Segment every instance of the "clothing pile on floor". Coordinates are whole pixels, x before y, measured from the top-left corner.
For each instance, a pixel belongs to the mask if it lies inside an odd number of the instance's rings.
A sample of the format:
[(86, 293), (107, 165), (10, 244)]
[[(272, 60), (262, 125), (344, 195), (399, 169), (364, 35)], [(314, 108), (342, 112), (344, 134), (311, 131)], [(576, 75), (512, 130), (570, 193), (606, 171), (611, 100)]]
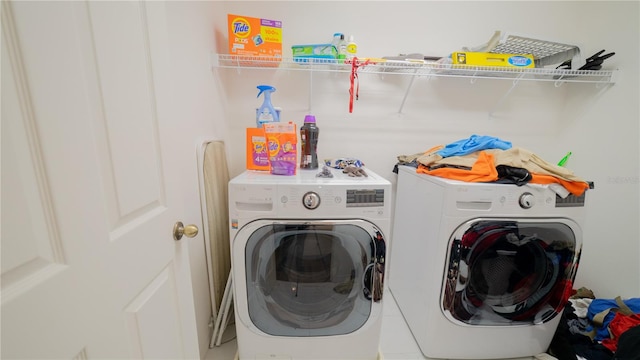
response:
[(640, 298), (633, 298), (624, 300), (619, 297), (612, 299), (597, 299), (591, 290), (584, 288), (580, 288), (573, 293), (565, 307), (558, 327), (548, 351), (549, 354), (561, 360), (640, 360)]
[(589, 183), (574, 175), (572, 171), (555, 164), (549, 163), (530, 151), (512, 146), (511, 142), (505, 141), (495, 137), (472, 135), (471, 137), (457, 141), (447, 145), (439, 145), (424, 152), (410, 155), (400, 155), (394, 171), (396, 174), (398, 165), (416, 166), (417, 172), (451, 179), (472, 182), (491, 182), (510, 183), (521, 185), (528, 183), (546, 185), (564, 199), (569, 194), (580, 196), (590, 187)]

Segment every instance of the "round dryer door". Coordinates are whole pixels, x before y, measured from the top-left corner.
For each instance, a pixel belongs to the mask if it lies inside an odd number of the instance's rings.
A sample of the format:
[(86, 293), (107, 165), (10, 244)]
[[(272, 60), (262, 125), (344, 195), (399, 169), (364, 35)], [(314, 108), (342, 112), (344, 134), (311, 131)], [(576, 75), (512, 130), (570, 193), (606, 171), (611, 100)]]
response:
[(348, 334), (362, 327), (370, 317), (373, 300), (378, 300), (381, 295), (384, 266), (385, 242), (379, 230), (367, 221), (352, 220), (348, 221), (305, 221), (271, 222), (263, 221), (265, 225), (257, 227), (248, 238), (245, 249), (246, 285), (248, 311), (252, 324), (268, 335), (304, 337)]
[(445, 313), (456, 321), (476, 325), (506, 325), (539, 324), (550, 320), (562, 311), (571, 291), (580, 252), (580, 229), (574, 222), (566, 220), (511, 220), (477, 219), (468, 222), (459, 227), (451, 237), (446, 272), (443, 287), (443, 306)]

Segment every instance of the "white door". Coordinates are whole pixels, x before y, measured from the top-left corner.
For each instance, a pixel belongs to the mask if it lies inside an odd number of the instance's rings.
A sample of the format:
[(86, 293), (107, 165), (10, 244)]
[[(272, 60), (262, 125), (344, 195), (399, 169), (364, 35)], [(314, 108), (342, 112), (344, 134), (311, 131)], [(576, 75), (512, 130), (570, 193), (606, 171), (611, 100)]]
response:
[(2, 2), (2, 203), (2, 320), (1, 357), (38, 359), (135, 358), (199, 358), (186, 238), (176, 242), (171, 235), (175, 221), (194, 222), (200, 219), (181, 219), (184, 175), (173, 171), (177, 162), (175, 144), (180, 135), (178, 114), (172, 103), (170, 78), (164, 5), (160, 2)]

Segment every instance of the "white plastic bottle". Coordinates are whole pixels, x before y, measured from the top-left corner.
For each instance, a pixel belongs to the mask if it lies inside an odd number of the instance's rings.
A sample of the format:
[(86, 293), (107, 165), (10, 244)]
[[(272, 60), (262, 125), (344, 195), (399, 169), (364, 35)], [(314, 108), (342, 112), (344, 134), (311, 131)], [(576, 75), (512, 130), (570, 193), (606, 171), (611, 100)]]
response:
[(348, 45), (344, 37), (344, 34), (340, 34), (340, 39), (338, 45), (338, 59), (343, 60), (347, 58), (348, 57), (347, 50)]
[(354, 40), (354, 36), (350, 34), (349, 41), (346, 47), (346, 58), (349, 59), (353, 59), (357, 54), (357, 45)]
[(343, 34), (338, 32), (336, 33), (334, 33), (333, 36), (332, 40), (332, 44), (335, 45), (337, 44), (340, 38), (340, 34), (341, 35)]
[(335, 33), (334, 32), (333, 37), (331, 44), (335, 47), (337, 53), (338, 51), (341, 38), (343, 35), (342, 33)]

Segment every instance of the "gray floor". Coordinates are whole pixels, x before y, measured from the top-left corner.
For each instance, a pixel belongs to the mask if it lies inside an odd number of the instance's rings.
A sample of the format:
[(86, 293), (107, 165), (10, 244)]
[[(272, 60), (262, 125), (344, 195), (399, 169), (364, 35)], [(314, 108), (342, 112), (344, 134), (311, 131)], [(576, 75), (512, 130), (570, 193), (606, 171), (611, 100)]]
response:
[[(381, 354), (381, 358), (385, 360), (423, 360), (425, 359), (415, 341), (392, 296), (385, 297), (385, 303), (383, 313), (383, 322), (380, 348)], [(235, 339), (235, 329), (233, 325), (230, 325), (223, 335), (223, 344), (219, 347), (209, 350), (205, 358), (207, 360), (233, 360), (236, 354), (237, 346)], [(542, 354), (534, 358), (542, 360), (550, 360), (556, 359), (546, 354)], [(388, 291), (385, 295), (390, 294)]]
[(230, 324), (223, 335), (222, 339), (221, 346), (210, 349), (207, 353), (205, 359), (208, 360), (233, 360), (235, 357), (237, 349), (237, 344), (235, 338), (235, 328), (234, 324)]

